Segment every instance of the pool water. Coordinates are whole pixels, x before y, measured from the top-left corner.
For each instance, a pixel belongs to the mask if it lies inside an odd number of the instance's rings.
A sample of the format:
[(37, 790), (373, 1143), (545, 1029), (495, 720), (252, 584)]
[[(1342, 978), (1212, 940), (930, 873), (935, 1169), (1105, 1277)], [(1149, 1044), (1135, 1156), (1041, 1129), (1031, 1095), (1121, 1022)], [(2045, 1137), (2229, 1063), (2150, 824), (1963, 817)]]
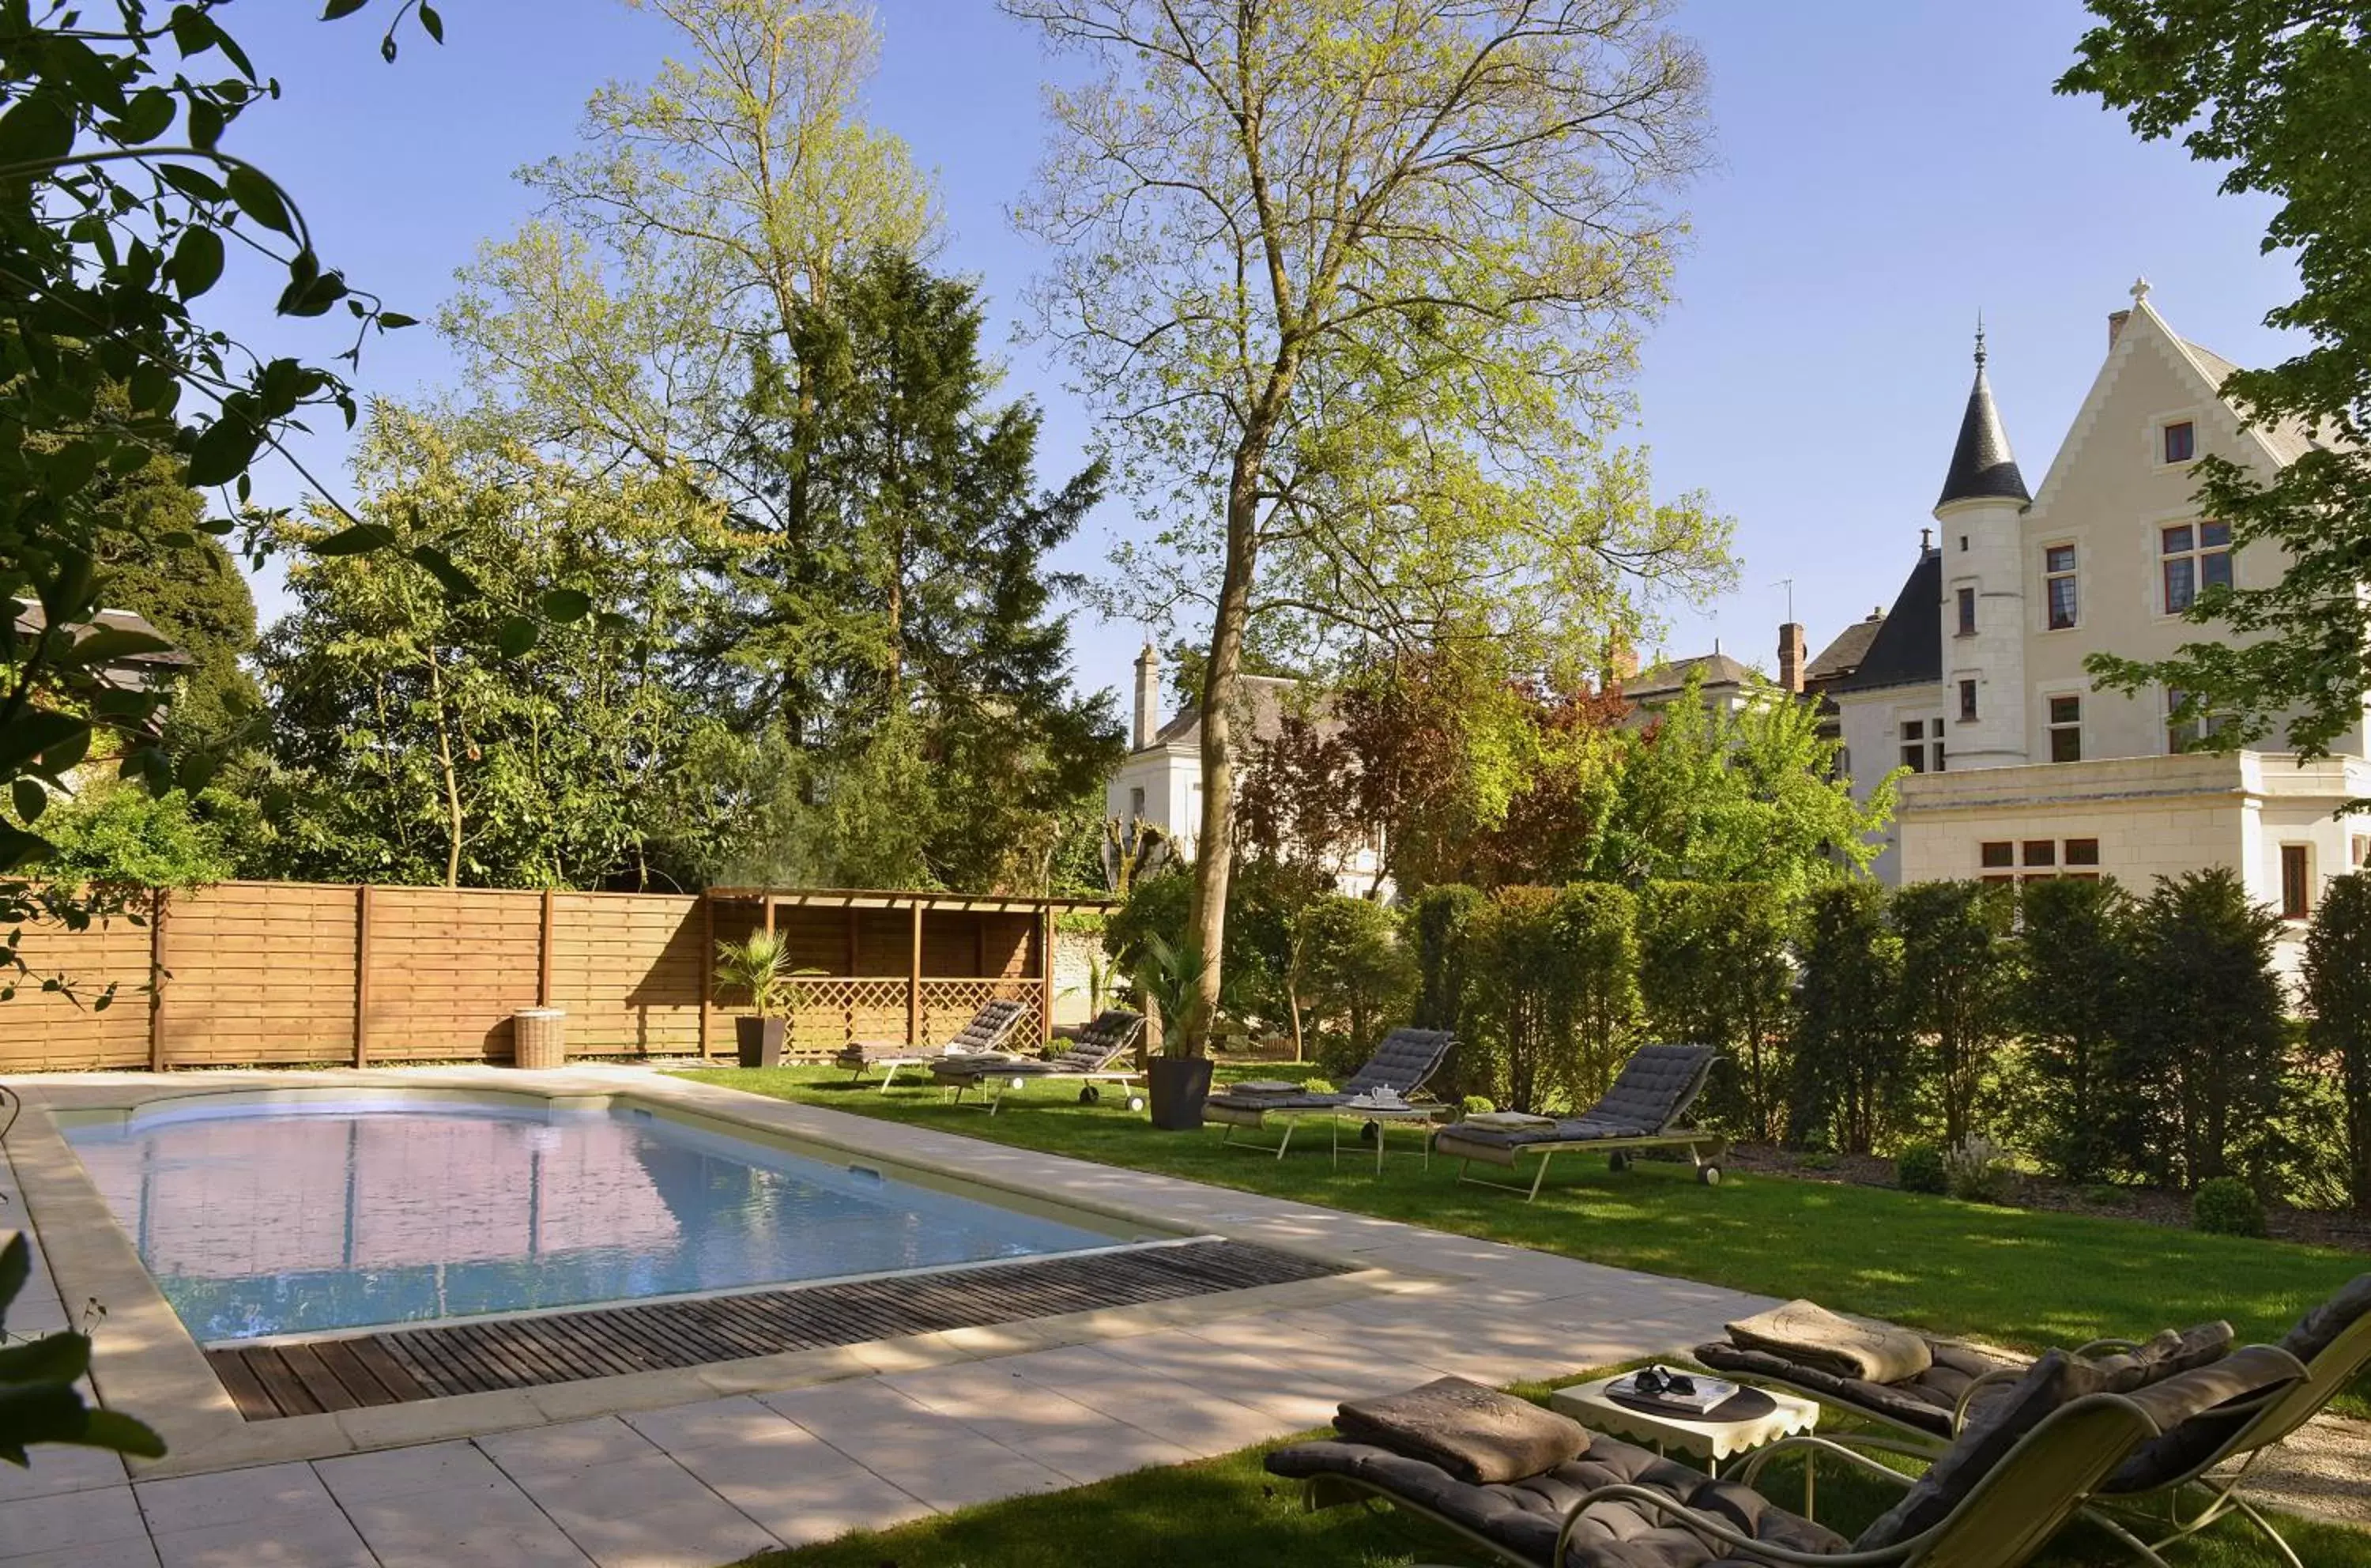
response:
[(1106, 1247), (1142, 1235), (1082, 1214), (1071, 1223), (960, 1193), (881, 1173), (848, 1158), (822, 1158), (666, 1120), (642, 1109), (352, 1101), (166, 1106), (119, 1122), (66, 1128), (67, 1138), (193, 1338), (210, 1343), (957, 1264)]

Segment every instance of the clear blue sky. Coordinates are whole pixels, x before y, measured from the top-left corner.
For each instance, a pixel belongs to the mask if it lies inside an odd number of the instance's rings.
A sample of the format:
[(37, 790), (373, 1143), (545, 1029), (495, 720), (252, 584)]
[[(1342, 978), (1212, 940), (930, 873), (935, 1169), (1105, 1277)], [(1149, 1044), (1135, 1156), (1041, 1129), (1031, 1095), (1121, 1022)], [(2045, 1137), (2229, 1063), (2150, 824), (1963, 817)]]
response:
[[(2215, 194), (2215, 175), (2165, 143), (2144, 146), (2096, 103), (2051, 96), (2088, 17), (2071, 0), (1999, 0), (1988, 6), (1901, 5), (1898, 0), (1693, 0), (1680, 21), (1708, 54), (1719, 163), (1685, 200), (1695, 227), (1673, 307), (1647, 342), (1639, 438), (1652, 448), (1659, 490), (1703, 489), (1738, 524), (1741, 588), (1704, 614), (1679, 613), (1662, 645), (1674, 654), (1723, 649), (1768, 666), (1788, 576), (1813, 648), (1896, 593), (1939, 484), (1967, 389), (1972, 323), (1984, 312), (1996, 395), (2029, 482), (2036, 487), (2105, 351), (2104, 319), (2140, 272), (2176, 329), (2243, 363), (2278, 358), (2282, 342), (2260, 322), (2294, 287), (2286, 262), (2258, 254), (2267, 207)], [(239, 6), (233, 18), (260, 69), (283, 78), (286, 99), (256, 110), (226, 145), (275, 172), (306, 207), (328, 261), (404, 312), (430, 317), (480, 238), (509, 232), (528, 210), (515, 167), (572, 146), (584, 97), (603, 79), (643, 77), (673, 42), (663, 22), (604, 0), (450, 0), (442, 50), (408, 29), (399, 64), (381, 64), (368, 26), (384, 4), (338, 25), (309, 22), (299, 5)], [(1017, 294), (1043, 259), (1004, 220), (1043, 146), (1038, 40), (984, 0), (878, 0), (886, 46), (870, 111), (937, 172), (949, 226), (943, 261), (983, 281), (1014, 391), (1036, 397), (1047, 413), (1042, 474), (1050, 480), (1076, 466), (1092, 425), (1039, 349), (1009, 340)], [(359, 385), (399, 397), (453, 384), (453, 360), (425, 325), (370, 344)], [(1125, 688), (1138, 631), (1080, 615), (1073, 627), (1081, 685)], [(320, 330), (272, 321), (260, 290), (218, 303), (222, 322), (261, 342), (334, 352)], [(1109, 502), (1062, 561), (1091, 570), (1130, 513)], [(343, 441), (324, 435), (305, 449), (322, 479), (344, 495)], [(302, 482), (274, 475), (265, 494), (294, 502)], [(267, 618), (282, 600), (261, 584)]]

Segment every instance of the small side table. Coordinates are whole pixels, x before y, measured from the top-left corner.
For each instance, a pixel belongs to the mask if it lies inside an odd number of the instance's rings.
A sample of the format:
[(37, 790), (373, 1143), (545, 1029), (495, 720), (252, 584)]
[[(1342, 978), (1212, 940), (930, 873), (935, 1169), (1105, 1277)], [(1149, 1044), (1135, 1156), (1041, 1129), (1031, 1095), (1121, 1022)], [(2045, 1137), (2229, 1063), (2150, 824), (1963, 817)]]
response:
[[(1779, 1389), (1759, 1389), (1776, 1407), (1768, 1414), (1740, 1421), (1725, 1421), (1644, 1412), (1613, 1400), (1607, 1391), (1619, 1377), (1591, 1380), (1556, 1390), (1550, 1395), (1550, 1407), (1592, 1429), (1650, 1445), (1662, 1456), (1673, 1450), (1706, 1461), (1707, 1473), (1718, 1477), (1720, 1461), (1755, 1450), (1786, 1436), (1816, 1430), (1820, 1408), (1813, 1401)], [(1806, 1517), (1812, 1500), (1807, 1466)]]
[(1345, 1117), (1375, 1124), (1375, 1171), (1380, 1176), (1390, 1129), (1394, 1124), (1413, 1124), (1420, 1135), (1420, 1149), (1425, 1167), (1428, 1170), (1432, 1121), (1449, 1109), (1443, 1104), (1432, 1103), (1383, 1107), (1363, 1107), (1346, 1105), (1332, 1108), (1331, 1124), (1333, 1129), (1332, 1158), (1337, 1167), (1340, 1149), (1340, 1133)]

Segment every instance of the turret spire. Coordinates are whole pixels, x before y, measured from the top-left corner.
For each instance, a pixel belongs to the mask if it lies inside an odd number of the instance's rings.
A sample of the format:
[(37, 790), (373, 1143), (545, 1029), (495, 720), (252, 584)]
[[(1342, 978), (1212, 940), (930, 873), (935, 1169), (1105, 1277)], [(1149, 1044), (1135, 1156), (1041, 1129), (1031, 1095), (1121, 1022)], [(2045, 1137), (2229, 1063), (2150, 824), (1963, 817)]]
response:
[(1970, 499), (2006, 499), (2024, 502), (2030, 499), (1994, 402), (1985, 370), (1986, 355), (1984, 329), (1979, 314), (1974, 350), (1975, 374), (1961, 427), (1937, 508)]

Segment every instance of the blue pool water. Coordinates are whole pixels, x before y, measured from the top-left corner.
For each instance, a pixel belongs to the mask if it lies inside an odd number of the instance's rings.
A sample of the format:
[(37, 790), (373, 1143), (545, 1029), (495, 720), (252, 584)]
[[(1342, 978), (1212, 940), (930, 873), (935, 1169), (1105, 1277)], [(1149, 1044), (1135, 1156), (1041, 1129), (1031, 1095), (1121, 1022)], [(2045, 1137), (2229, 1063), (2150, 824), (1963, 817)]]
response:
[(394, 1100), (166, 1106), (115, 1124), (66, 1128), (67, 1137), (193, 1338), (214, 1343), (972, 1262), (1105, 1246), (1140, 1235), (1081, 1214), (1073, 1224), (878, 1173), (849, 1158), (819, 1158), (653, 1117), (648, 1110), (404, 1102)]

